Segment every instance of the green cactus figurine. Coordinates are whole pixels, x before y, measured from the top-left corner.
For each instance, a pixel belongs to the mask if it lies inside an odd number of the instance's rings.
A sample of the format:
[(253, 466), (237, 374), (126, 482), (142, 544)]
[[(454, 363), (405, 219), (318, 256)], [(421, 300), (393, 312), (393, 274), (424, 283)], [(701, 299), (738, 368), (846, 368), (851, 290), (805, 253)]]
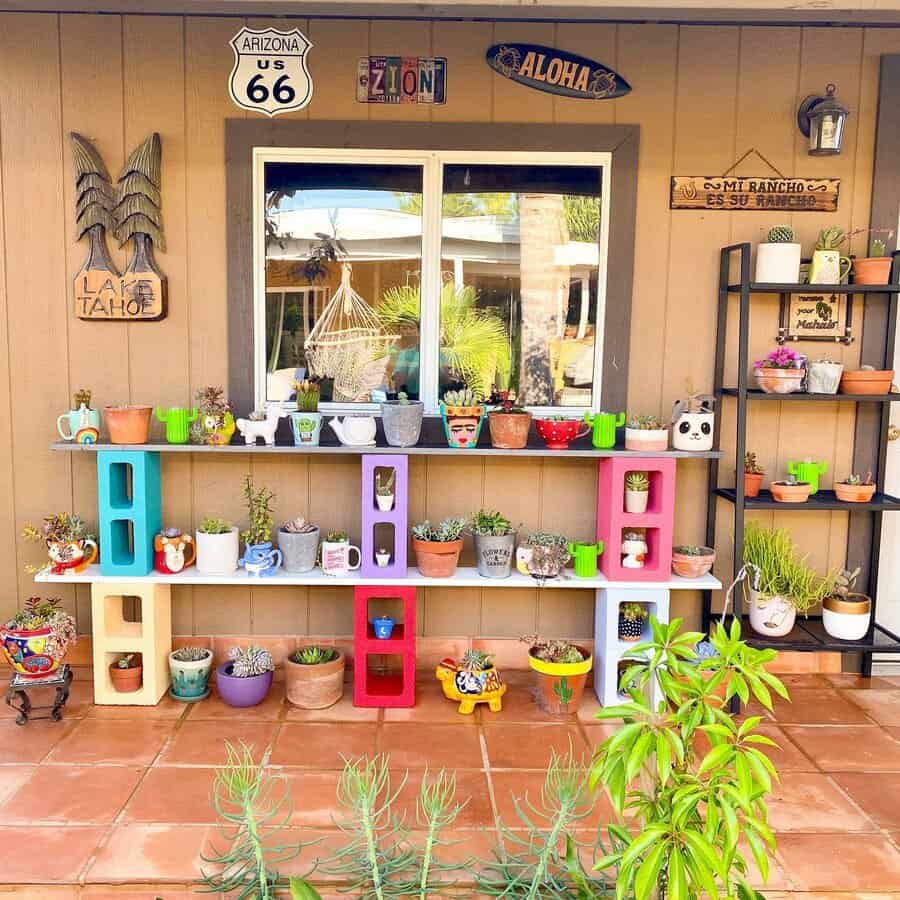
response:
[(787, 463), (787, 470), (790, 475), (796, 478), (797, 481), (810, 484), (810, 496), (815, 495), (819, 487), (819, 476), (827, 472), (827, 463), (823, 461), (816, 461), (811, 459), (807, 459), (796, 463), (789, 460)]
[(593, 414), (586, 412), (584, 416), (584, 422), (592, 426), (592, 443), (595, 448), (602, 449), (609, 449), (614, 447), (616, 443), (616, 429), (625, 426), (625, 412), (613, 413), (600, 412)]
[(188, 442), (190, 425), (198, 419), (198, 412), (196, 406), (189, 411), (182, 407), (171, 407), (165, 410), (161, 408), (156, 408), (156, 416), (158, 420), (166, 425), (166, 438), (169, 444), (183, 444)]

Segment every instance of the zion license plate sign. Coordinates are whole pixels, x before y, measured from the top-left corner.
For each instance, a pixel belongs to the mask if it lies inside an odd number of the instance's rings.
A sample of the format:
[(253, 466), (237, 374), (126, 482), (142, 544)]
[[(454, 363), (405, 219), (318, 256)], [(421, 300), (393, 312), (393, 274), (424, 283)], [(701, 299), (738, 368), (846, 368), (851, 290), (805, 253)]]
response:
[(447, 58), (384, 56), (371, 56), (358, 59), (357, 100), (364, 103), (442, 104), (446, 102), (447, 70)]
[(235, 59), (229, 82), (229, 90), (233, 101), (242, 108), (272, 116), (304, 108), (310, 101), (314, 90), (306, 58), (312, 43), (297, 29), (285, 32), (272, 29), (256, 30), (244, 27), (230, 41)]

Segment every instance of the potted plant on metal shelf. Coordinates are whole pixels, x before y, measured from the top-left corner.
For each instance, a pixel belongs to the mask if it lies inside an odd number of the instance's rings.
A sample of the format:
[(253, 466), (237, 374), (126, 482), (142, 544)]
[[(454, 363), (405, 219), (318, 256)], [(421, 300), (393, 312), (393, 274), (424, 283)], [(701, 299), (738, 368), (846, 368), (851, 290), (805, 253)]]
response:
[(843, 481), (835, 482), (834, 487), (836, 499), (847, 502), (864, 503), (871, 501), (875, 491), (876, 485), (870, 469), (864, 477), (857, 474), (850, 474)]
[(109, 434), (110, 442), (114, 444), (146, 444), (148, 440), (151, 417), (153, 411), (152, 406), (123, 404), (114, 406), (108, 406), (104, 408), (104, 416)]
[(879, 370), (870, 365), (864, 365), (856, 370), (845, 370), (842, 374), (839, 389), (840, 393), (845, 394), (875, 395), (891, 393), (894, 389), (892, 384), (894, 376), (894, 370)]
[(787, 394), (797, 392), (802, 389), (806, 372), (805, 363), (806, 357), (789, 347), (781, 346), (754, 363), (754, 376), (761, 390), (768, 394)]
[(786, 467), (789, 475), (796, 477), (801, 482), (808, 482), (810, 485), (810, 496), (815, 495), (819, 491), (819, 477), (827, 472), (827, 463), (824, 461), (818, 461), (806, 456), (803, 460), (796, 462), (788, 459)]
[(744, 462), (744, 497), (751, 498), (757, 497), (760, 491), (765, 473), (765, 469), (758, 463), (755, 452), (746, 452)]
[(469, 528), (474, 538), (477, 570), (480, 575), (491, 578), (505, 578), (510, 576), (515, 547), (517, 533), (510, 521), (497, 511), (482, 509), (470, 515)]
[(748, 522), (745, 530), (743, 559), (747, 581), (745, 585), (750, 625), (759, 635), (779, 637), (787, 635), (793, 629), (797, 613), (805, 614), (824, 599), (830, 586), (827, 580), (817, 575), (798, 554), (790, 534), (785, 529), (767, 529), (755, 522)]
[(785, 480), (770, 482), (770, 490), (773, 500), (783, 503), (803, 503), (807, 501), (811, 493), (812, 485), (809, 481), (798, 481), (795, 475), (791, 475)]
[[(519, 545), (516, 551), (516, 568), (523, 575), (532, 575), (543, 579), (555, 577), (563, 571), (569, 560), (568, 545), (568, 539), (563, 535), (545, 531), (537, 531), (529, 534)], [(536, 570), (532, 572), (531, 565), (535, 552), (539, 548), (543, 551), (551, 551), (558, 547), (563, 553), (540, 553)], [(540, 574), (542, 570), (549, 567), (553, 559), (557, 559), (558, 565), (556, 571)]]
[(887, 246), (894, 234), (892, 230), (873, 229), (865, 234), (882, 234), (884, 237), (873, 237), (869, 245), (870, 256), (861, 258), (854, 258), (852, 266), (852, 276), (854, 284), (875, 285), (888, 284), (890, 280), (892, 257), (888, 252)]
[(490, 402), (495, 405), (488, 415), (489, 427), (492, 446), (499, 449), (523, 449), (527, 444), (532, 416), (529, 411), (515, 405), (515, 396), (509, 391), (502, 391), (491, 398)]
[(111, 683), (115, 691), (119, 693), (130, 693), (137, 692), (142, 687), (142, 653), (126, 653), (121, 655), (108, 666)]
[[(25, 539), (45, 544), (52, 574), (77, 573), (82, 571), (97, 559), (98, 549), (94, 535), (79, 515), (62, 512), (45, 516), (39, 529), (29, 524), (23, 528), (22, 535)], [(33, 573), (38, 571), (38, 567), (26, 565), (26, 571)]]
[(196, 403), (198, 411), (198, 419), (191, 425), (190, 436), (191, 443), (216, 446), (229, 444), (236, 428), (231, 404), (225, 397), (223, 387), (207, 386), (196, 392)]
[(210, 692), (208, 681), (214, 655), (210, 649), (197, 646), (185, 646), (172, 651), (168, 656), (171, 681), (170, 695), (175, 699), (184, 702), (196, 702), (206, 698)]
[(791, 227), (784, 225), (769, 228), (766, 241), (758, 244), (754, 280), (758, 283), (798, 284), (801, 260), (801, 244), (795, 240), (795, 236)]
[(295, 706), (305, 709), (323, 709), (334, 705), (342, 698), (344, 687), (345, 655), (338, 649), (330, 646), (311, 645), (298, 648), (285, 659), (285, 688), (288, 702)]
[(833, 577), (827, 594), (822, 601), (823, 626), (829, 635), (840, 640), (854, 641), (863, 639), (868, 632), (871, 615), (871, 598), (865, 594), (857, 593), (853, 591), (861, 570), (858, 566), (852, 571), (842, 569)]
[(676, 545), (672, 551), (672, 570), (676, 575), (686, 578), (699, 578), (710, 572), (715, 560), (715, 550), (711, 547), (692, 545)]
[(535, 634), (522, 637), (521, 640), (529, 645), (529, 664), (531, 669), (537, 673), (537, 702), (544, 712), (555, 715), (575, 713), (579, 707), (588, 673), (591, 671), (593, 660), (589, 650), (562, 640), (544, 640)]
[(383, 471), (377, 471), (375, 481), (375, 497), (378, 509), (383, 512), (387, 512), (393, 509), (394, 504), (396, 477), (396, 472), (392, 467), (386, 475)]
[[(325, 575), (337, 577), (343, 577), (360, 568), (361, 560), (361, 554), (358, 547), (351, 544), (348, 533), (344, 531), (334, 531), (328, 533), (321, 546), (321, 567)], [(351, 564), (350, 557), (352, 552), (356, 552), (356, 564)]]
[(625, 506), (625, 512), (640, 514), (645, 512), (648, 504), (650, 481), (648, 473), (644, 471), (631, 471), (626, 473), (624, 490)]
[(265, 487), (255, 488), (251, 474), (245, 476), (243, 491), (248, 510), (249, 527), (240, 534), (244, 544), (244, 554), (237, 562), (251, 575), (259, 577), (274, 575), (281, 564), (283, 557), (281, 550), (273, 549), (272, 540), (273, 516), (271, 507), (275, 496), (271, 490)]
[(671, 418), (672, 428), (672, 445), (677, 450), (696, 452), (703, 452), (711, 450), (713, 445), (715, 416), (714, 409), (715, 399), (713, 395), (696, 393), (689, 389), (688, 398), (675, 401)]
[(485, 407), (478, 392), (468, 387), (458, 390), (451, 390), (446, 392), (440, 405), (446, 439), (450, 447), (462, 449), (472, 449), (477, 445), (485, 414)]
[(320, 530), (318, 525), (306, 521), (304, 517), (299, 516), (281, 525), (278, 532), (278, 544), (283, 556), (284, 570), (289, 573), (296, 574), (307, 572), (315, 568), (318, 552)]
[(214, 517), (205, 517), (196, 531), (196, 568), (199, 573), (206, 575), (229, 575), (238, 568), (239, 546), (239, 529), (225, 519)]
[(850, 259), (840, 254), (840, 247), (847, 239), (847, 234), (838, 226), (831, 226), (820, 231), (813, 252), (808, 277), (810, 284), (821, 284), (834, 285), (842, 283), (850, 269), (851, 263)]
[(42, 598), (36, 596), (26, 599), (23, 609), (19, 611), (0, 628), (0, 639), (5, 656), (9, 664), (16, 673), (27, 678), (43, 678), (55, 672), (61, 665), (69, 648), (77, 642), (76, 623), (74, 617), (61, 607), (62, 598)]
[(314, 379), (305, 379), (301, 382), (294, 382), (297, 409), (290, 414), (291, 426), (294, 444), (298, 446), (318, 446), (320, 441), (321, 423), (321, 414), (318, 409), (320, 397), (320, 386)]
[(618, 640), (633, 643), (639, 641), (644, 633), (645, 624), (649, 616), (649, 611), (645, 605), (637, 602), (627, 602), (619, 605), (618, 628)]
[(228, 659), (216, 669), (216, 687), (221, 698), (227, 705), (240, 708), (250, 707), (260, 704), (266, 697), (271, 687), (275, 665), (271, 653), (266, 649), (250, 644), (245, 650), (236, 645), (228, 651)]
[(650, 415), (633, 416), (626, 422), (625, 437), (625, 449), (630, 450), (648, 452), (664, 451), (668, 449), (669, 429), (657, 416)]
[(807, 361), (807, 381), (806, 392), (812, 394), (836, 394), (840, 383), (843, 370), (843, 363), (826, 358), (814, 361)]
[(466, 524), (463, 518), (447, 518), (435, 526), (427, 520), (412, 527), (413, 546), (416, 557), (416, 565), (421, 574), (427, 577), (451, 577), (455, 572), (463, 545), (462, 534)]
[(410, 400), (405, 392), (399, 392), (396, 400), (386, 400), (381, 403), (382, 424), (386, 441), (390, 446), (399, 447), (406, 447), (415, 446), (420, 438), (424, 409), (423, 401), (416, 400)]

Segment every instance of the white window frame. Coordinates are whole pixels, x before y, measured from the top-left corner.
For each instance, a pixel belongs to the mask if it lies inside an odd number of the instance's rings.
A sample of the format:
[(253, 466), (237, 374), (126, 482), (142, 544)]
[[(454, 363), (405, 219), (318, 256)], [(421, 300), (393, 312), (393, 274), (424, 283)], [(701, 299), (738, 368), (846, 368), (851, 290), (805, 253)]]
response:
[[(421, 295), (419, 371), (420, 395), (428, 415), (438, 415), (439, 341), (441, 274), (441, 201), (444, 164), (595, 166), (601, 170), (601, 206), (592, 395), (591, 406), (528, 406), (537, 415), (560, 415), (580, 417), (585, 411), (600, 411), (603, 365), (603, 352), (607, 286), (612, 154), (607, 152), (587, 153), (504, 151), (407, 151), (336, 148), (283, 148), (258, 147), (253, 150), (252, 173), (253, 195), (253, 320), (254, 346), (253, 373), (255, 406), (261, 409), (266, 401), (265, 299), (266, 295), (265, 220), (265, 164), (272, 162), (322, 162), (355, 164), (414, 165), (422, 168), (422, 252), (420, 286)], [(323, 402), (319, 407), (326, 413), (379, 412), (378, 403), (341, 403)]]

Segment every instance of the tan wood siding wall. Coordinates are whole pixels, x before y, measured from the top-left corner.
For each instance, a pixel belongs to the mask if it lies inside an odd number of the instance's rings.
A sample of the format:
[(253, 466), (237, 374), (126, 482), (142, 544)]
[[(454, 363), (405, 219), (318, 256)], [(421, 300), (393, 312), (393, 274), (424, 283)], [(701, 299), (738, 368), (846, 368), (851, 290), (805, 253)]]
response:
[[(0, 13), (0, 338), (5, 364), (0, 366), (0, 559), (0, 614), (6, 615), (35, 590), (22, 566), (39, 560), (41, 550), (18, 539), (22, 525), (58, 508), (72, 508), (96, 522), (93, 456), (51, 454), (54, 421), (78, 386), (90, 387), (99, 406), (112, 402), (185, 403), (202, 384), (226, 382), (224, 119), (245, 115), (228, 100), (226, 85), (232, 58), (227, 42), (240, 25), (239, 19)], [(501, 129), (504, 122), (640, 124), (641, 134), (629, 401), (634, 412), (667, 412), (689, 378), (698, 390), (711, 387), (718, 248), (731, 241), (758, 240), (765, 228), (787, 220), (809, 245), (819, 227), (834, 222), (848, 228), (867, 225), (872, 171), (878, 56), (900, 50), (900, 29), (814, 28), (298, 20), (310, 40), (315, 99), (297, 118), (478, 121)], [(158, 258), (169, 278), (170, 316), (160, 324), (84, 323), (69, 314), (69, 286), (85, 251), (74, 243), (72, 168), (66, 135), (72, 129), (94, 138), (113, 172), (144, 134), (158, 129), (163, 139), (163, 211), (169, 250)], [(498, 506), (528, 529), (544, 526), (583, 539), (592, 534), (596, 472), (589, 462), (416, 458), (411, 463), (410, 517), (461, 514), (482, 504)], [(669, 175), (719, 173), (753, 145), (788, 175), (841, 177), (840, 212), (791, 216), (668, 211)], [(350, 590), (178, 588), (173, 619), (178, 633), (350, 633)], [(468, 589), (424, 591), (419, 618), (424, 635), (514, 636), (534, 630), (569, 636), (588, 636), (593, 625), (591, 592)], [(619, 101), (592, 103), (540, 94), (494, 75), (483, 61), (484, 48), (500, 39), (547, 43), (603, 60), (629, 78), (634, 92)], [(830, 461), (826, 484), (849, 465), (854, 410), (833, 404), (752, 409), (750, 444), (771, 473), (782, 473), (785, 459), (812, 454)], [(278, 490), (277, 516), (304, 514), (358, 538), (358, 467), (353, 459), (253, 459), (253, 476)], [(239, 484), (246, 460), (166, 456), (164, 460), (164, 521), (187, 527), (212, 514), (243, 520)], [(355, 59), (368, 53), (448, 56), (448, 103), (437, 107), (362, 105), (354, 100)], [(835, 159), (810, 158), (793, 123), (799, 97), (824, 87), (833, 80), (851, 111), (844, 154)], [(787, 512), (768, 517), (793, 527), (802, 546), (821, 567), (843, 563), (847, 516), (838, 513), (810, 518)], [(680, 463), (676, 540), (701, 542), (705, 518), (705, 463)], [(774, 298), (754, 308), (752, 354), (762, 354), (771, 345), (777, 311)], [(90, 630), (88, 591), (59, 590), (78, 612), (80, 631)], [(681, 594), (673, 608), (696, 625), (700, 598)], [(721, 527), (717, 543), (727, 572), (730, 527)], [(853, 348), (832, 351), (852, 362)], [(732, 444), (726, 412), (724, 447)]]

